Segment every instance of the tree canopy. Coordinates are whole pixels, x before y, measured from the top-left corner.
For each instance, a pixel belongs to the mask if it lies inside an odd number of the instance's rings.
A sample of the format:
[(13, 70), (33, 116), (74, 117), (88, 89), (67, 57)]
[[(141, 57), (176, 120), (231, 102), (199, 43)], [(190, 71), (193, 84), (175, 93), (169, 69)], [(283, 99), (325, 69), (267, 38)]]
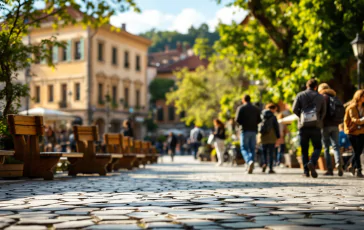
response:
[[(0, 1), (0, 84), (4, 88), (0, 88), (0, 101), (4, 101), (4, 105), (0, 105), (4, 117), (10, 112), (14, 112), (17, 108), (20, 96), (25, 96), (28, 92), (28, 86), (17, 83), (16, 81), (19, 72), (25, 69), (36, 61), (32, 56), (48, 60), (48, 65), (52, 65), (51, 51), (49, 47), (56, 46), (63, 46), (64, 44), (57, 41), (57, 37), (51, 37), (42, 40), (40, 44), (28, 44), (22, 40), (28, 35), (30, 29), (40, 28), (41, 24), (46, 21), (52, 21), (54, 30), (55, 28), (73, 24), (80, 23), (86, 26), (97, 28), (108, 23), (111, 16), (129, 9), (140, 11), (133, 0), (101, 0), (85, 1), (63, 0), (9, 0), (5, 1)], [(82, 13), (82, 19), (79, 21), (71, 16), (67, 10), (71, 8)], [(39, 3), (46, 6), (43, 10), (36, 7)]]
[(207, 24), (203, 24), (198, 28), (194, 28), (196, 27), (191, 26), (186, 34), (183, 34), (176, 31), (157, 31), (156, 29), (152, 29), (144, 33), (140, 34), (142, 36), (152, 40), (153, 43), (149, 49), (149, 52), (159, 52), (164, 50), (166, 45), (171, 49), (176, 49), (177, 43), (179, 43), (183, 46), (189, 45), (190, 47), (194, 46), (196, 38), (206, 38), (209, 40), (209, 44), (211, 48), (215, 41), (219, 39), (219, 35), (217, 31), (209, 32), (209, 28)]
[[(266, 0), (231, 0), (229, 4), (248, 10), (248, 17), (240, 24), (234, 23), (230, 25), (220, 24), (218, 28), (220, 38), (215, 44), (213, 54), (210, 58), (210, 64), (206, 69), (200, 68), (196, 72), (180, 71), (177, 75), (179, 80), (177, 84), (178, 88), (175, 92), (168, 94), (167, 98), (175, 103), (178, 111), (185, 111), (187, 115), (185, 119), (186, 123), (194, 122), (208, 124), (220, 111), (220, 118), (229, 116), (239, 102), (243, 93), (249, 93), (256, 101), (259, 97), (259, 91), (256, 85), (252, 84), (247, 88), (240, 84), (233, 84), (228, 87), (220, 87), (219, 82), (225, 82), (232, 78), (237, 79), (242, 75), (246, 82), (264, 82), (263, 95), (263, 101), (284, 102), (290, 104), (299, 91), (303, 89), (307, 80), (314, 77), (323, 82), (328, 82), (337, 92), (342, 99), (347, 100), (352, 97), (356, 83), (355, 60), (350, 43), (355, 38), (355, 34), (363, 31), (364, 13), (364, 0), (290, 0), (286, 1)], [(207, 51), (206, 41), (200, 40), (194, 50), (202, 54)], [(222, 68), (215, 68), (222, 60), (230, 64)]]

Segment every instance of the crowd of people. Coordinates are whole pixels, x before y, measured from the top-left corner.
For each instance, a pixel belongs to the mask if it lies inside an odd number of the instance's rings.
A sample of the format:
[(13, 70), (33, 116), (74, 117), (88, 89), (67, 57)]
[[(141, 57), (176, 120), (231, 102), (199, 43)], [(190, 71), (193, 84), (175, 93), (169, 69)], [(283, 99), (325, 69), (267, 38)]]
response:
[[(323, 175), (330, 176), (334, 175), (333, 167), (330, 152), (330, 147), (332, 147), (334, 153), (335, 165), (339, 176), (343, 176), (344, 172), (343, 165), (343, 160), (340, 151), (340, 146), (345, 146), (347, 149), (351, 144), (354, 151), (350, 166), (348, 168), (352, 175), (358, 177), (363, 177), (361, 167), (360, 156), (364, 148), (364, 90), (358, 90), (355, 94), (352, 101), (345, 110), (343, 103), (336, 97), (336, 93), (328, 84), (324, 83), (319, 85), (316, 79), (310, 79), (306, 85), (307, 89), (297, 95), (292, 108), (298, 119), (299, 136), (304, 170), (303, 176), (317, 178), (316, 166), (323, 147), (327, 168), (327, 172)], [(276, 116), (277, 106), (272, 103), (267, 104), (264, 110), (262, 111), (251, 103), (251, 99), (249, 95), (245, 95), (242, 100), (243, 104), (237, 109), (235, 121), (240, 127), (240, 139), (241, 153), (247, 165), (247, 173), (251, 174), (254, 170), (255, 155), (258, 135), (259, 133), (262, 150), (261, 163), (263, 173), (269, 167), (268, 173), (275, 173), (273, 167), (275, 161), (280, 162), (284, 151), (284, 136), (288, 133), (287, 129), (283, 124), (279, 124)], [(312, 154), (309, 158), (309, 153), (310, 141), (314, 149)], [(215, 143), (218, 150), (218, 138)], [(276, 152), (277, 154), (277, 159), (273, 159)], [(217, 128), (215, 128), (215, 136), (217, 133)]]

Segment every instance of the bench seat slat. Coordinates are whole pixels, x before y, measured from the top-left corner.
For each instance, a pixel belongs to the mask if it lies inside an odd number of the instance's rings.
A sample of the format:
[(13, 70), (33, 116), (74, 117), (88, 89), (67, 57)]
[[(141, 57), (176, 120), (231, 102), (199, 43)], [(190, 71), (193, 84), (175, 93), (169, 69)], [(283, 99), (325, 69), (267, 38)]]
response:
[(122, 158), (123, 156), (124, 155), (120, 154), (106, 153), (96, 153), (96, 157), (109, 157), (111, 156), (113, 158)]
[(15, 151), (7, 150), (0, 150), (0, 156), (13, 156), (15, 153)]
[(40, 155), (43, 156), (48, 156), (59, 157), (57, 156), (61, 157), (76, 158), (81, 158), (83, 157), (83, 153), (71, 152), (73, 153), (57, 152), (40, 152)]

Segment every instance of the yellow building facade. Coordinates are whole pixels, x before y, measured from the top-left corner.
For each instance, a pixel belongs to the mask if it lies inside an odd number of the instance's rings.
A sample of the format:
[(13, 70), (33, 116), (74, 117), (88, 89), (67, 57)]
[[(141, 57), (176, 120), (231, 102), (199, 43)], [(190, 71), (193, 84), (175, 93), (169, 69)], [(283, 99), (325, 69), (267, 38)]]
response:
[(136, 138), (141, 138), (145, 132), (142, 124), (147, 113), (148, 105), (147, 96), (148, 92), (147, 75), (147, 52), (151, 42), (144, 38), (129, 33), (124, 30), (118, 31), (113, 31), (107, 26), (94, 30), (78, 25), (69, 26), (54, 30), (50, 24), (31, 32), (30, 39), (33, 44), (40, 43), (42, 39), (48, 39), (54, 35), (58, 40), (66, 43), (65, 47), (49, 47), (55, 68), (46, 65), (46, 60), (42, 60), (31, 66), (30, 94), (32, 99), (29, 108), (41, 107), (69, 112), (81, 118), (84, 124), (95, 124), (99, 126), (100, 137), (106, 132), (120, 132), (122, 122), (126, 119), (132, 119)]

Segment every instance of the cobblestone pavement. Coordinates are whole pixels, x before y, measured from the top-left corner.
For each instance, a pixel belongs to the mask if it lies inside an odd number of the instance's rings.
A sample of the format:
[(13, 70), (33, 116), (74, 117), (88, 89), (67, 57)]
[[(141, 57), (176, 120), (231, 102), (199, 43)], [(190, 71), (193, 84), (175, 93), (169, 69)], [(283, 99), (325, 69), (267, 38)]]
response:
[(364, 229), (364, 181), (345, 175), (341, 178), (337, 177), (302, 178), (300, 169), (277, 169), (277, 175), (263, 174), (258, 168), (253, 175), (246, 175), (243, 167), (216, 167), (212, 164), (195, 162), (189, 157), (177, 157), (174, 163), (167, 162), (166, 157), (163, 164), (150, 165), (145, 169), (115, 173), (107, 177), (91, 176), (83, 176), (75, 178), (61, 176), (53, 181), (34, 180), (12, 183), (0, 181), (0, 227), (11, 230), (20, 229), (156, 229), (242, 229), (248, 228), (257, 229)]

